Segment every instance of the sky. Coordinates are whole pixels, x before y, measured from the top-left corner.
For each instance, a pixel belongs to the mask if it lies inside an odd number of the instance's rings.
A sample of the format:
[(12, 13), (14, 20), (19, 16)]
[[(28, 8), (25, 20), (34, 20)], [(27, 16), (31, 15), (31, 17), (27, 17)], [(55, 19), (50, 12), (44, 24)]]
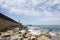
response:
[(19, 19), (21, 23), (25, 25), (29, 24), (36, 25), (60, 25), (60, 0), (0, 0), (0, 12), (4, 14), (5, 15), (6, 15), (11, 18), (18, 22), (19, 22)]

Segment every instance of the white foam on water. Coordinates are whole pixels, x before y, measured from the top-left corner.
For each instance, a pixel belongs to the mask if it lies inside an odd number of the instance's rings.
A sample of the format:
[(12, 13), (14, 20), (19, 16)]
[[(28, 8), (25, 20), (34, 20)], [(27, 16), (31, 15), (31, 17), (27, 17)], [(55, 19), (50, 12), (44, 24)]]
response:
[[(38, 27), (28, 27), (30, 32), (32, 32), (30, 33), (34, 35), (38, 35), (42, 32), (40, 31), (45, 31), (45, 32), (50, 30), (48, 29), (41, 29)], [(56, 36), (56, 32), (54, 31), (48, 33), (52, 36)]]
[(28, 30), (29, 28), (28, 32), (29, 30), (31, 34), (34, 35), (39, 35), (41, 31), (42, 30), (38, 30), (40, 29), (36, 27), (29, 27)]
[(56, 36), (56, 33), (54, 32), (50, 32), (48, 33), (52, 36)]
[(42, 32), (40, 30), (29, 30), (32, 35), (38, 35)]

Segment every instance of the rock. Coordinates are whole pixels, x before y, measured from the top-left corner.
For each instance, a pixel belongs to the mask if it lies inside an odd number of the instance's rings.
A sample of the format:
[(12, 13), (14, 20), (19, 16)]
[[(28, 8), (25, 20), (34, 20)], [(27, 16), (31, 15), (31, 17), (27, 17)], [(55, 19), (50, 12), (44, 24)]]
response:
[(11, 30), (6, 31), (8, 32), (1, 32), (1, 36), (4, 37), (10, 37), (13, 33), (13, 31)]
[(34, 35), (32, 35), (31, 38), (31, 40), (37, 40), (36, 36)]
[(32, 34), (29, 32), (24, 36), (27, 37), (31, 37)]
[(41, 32), (40, 37), (39, 35), (38, 40), (51, 40), (51, 35), (49, 33), (45, 32)]

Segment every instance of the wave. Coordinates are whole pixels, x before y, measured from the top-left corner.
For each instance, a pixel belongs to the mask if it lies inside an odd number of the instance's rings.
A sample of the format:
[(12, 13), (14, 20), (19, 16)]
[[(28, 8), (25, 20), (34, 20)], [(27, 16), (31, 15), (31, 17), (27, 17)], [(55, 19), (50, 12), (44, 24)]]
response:
[[(48, 28), (47, 30), (46, 25), (44, 30), (44, 27), (36, 26), (38, 27), (34, 26), (36, 27), (32, 26), (28, 26), (28, 30), (32, 33), (31, 34), (35, 35), (39, 35), (41, 32), (42, 31), (48, 31), (50, 29)], [(55, 30), (53, 29), (50, 33), (49, 31), (50, 35), (55, 36), (56, 36), (56, 34), (58, 30)], [(56, 29), (55, 26), (53, 27)]]

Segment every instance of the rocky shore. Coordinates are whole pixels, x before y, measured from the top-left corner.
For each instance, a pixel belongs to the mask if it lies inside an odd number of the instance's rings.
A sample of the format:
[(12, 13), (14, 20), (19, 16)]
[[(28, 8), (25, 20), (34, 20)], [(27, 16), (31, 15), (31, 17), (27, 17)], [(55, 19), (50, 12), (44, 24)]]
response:
[(49, 30), (48, 32), (43, 32), (45, 31), (42, 32), (38, 35), (33, 35), (29, 30), (28, 32), (28, 28), (27, 30), (19, 30), (15, 31), (13, 30), (9, 30), (5, 32), (0, 32), (0, 40), (60, 40), (60, 35), (59, 34), (56, 36), (52, 36), (49, 34)]

